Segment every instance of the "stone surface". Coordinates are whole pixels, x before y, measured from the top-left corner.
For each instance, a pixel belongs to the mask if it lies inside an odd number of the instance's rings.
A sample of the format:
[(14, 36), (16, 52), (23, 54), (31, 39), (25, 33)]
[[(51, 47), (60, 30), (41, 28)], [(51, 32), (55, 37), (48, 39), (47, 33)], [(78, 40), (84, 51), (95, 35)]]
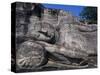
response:
[(46, 52), (43, 47), (44, 46), (42, 46), (34, 41), (30, 40), (28, 41), (26, 41), (19, 46), (21, 47), (17, 50), (16, 59), (17, 66), (21, 69), (33, 69), (37, 67), (46, 63), (47, 61)]
[[(34, 4), (26, 3), (28, 4), (22, 3), (17, 3), (16, 10), (16, 50), (17, 48), (16, 54), (16, 58), (17, 70), (19, 71), (23, 71), (27, 70), (28, 71), (35, 71), (50, 70), (69, 69), (82, 68), (97, 67), (97, 25), (93, 24), (94, 25), (81, 25), (79, 24), (79, 20), (70, 13), (60, 9), (49, 9), (45, 8), (40, 4)], [(54, 10), (55, 12), (56, 10), (56, 15), (52, 14)]]

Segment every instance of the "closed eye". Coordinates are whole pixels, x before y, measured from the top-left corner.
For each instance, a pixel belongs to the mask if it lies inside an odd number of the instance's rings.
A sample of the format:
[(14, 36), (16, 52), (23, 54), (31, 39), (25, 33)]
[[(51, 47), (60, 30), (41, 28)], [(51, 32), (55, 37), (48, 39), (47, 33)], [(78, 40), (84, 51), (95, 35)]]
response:
[(38, 32), (43, 34), (44, 35), (48, 37), (50, 37), (47, 32), (38, 31)]

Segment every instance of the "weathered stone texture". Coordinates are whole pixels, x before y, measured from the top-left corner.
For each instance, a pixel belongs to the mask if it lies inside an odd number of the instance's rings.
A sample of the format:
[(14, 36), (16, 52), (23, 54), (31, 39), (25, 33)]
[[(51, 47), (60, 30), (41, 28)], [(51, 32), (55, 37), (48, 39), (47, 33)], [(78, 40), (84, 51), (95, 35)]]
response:
[[(52, 10), (50, 9), (45, 9), (47, 8), (42, 9), (41, 13), (37, 13), (40, 8), (38, 4), (37, 5), (33, 4), (27, 5), (29, 4), (21, 3), (23, 4), (18, 3), (16, 9), (16, 39), (17, 53), (16, 62), (19, 69), (34, 69), (39, 66), (38, 71), (40, 68), (44, 68), (46, 64), (46, 66), (50, 65), (49, 62), (52, 60), (57, 63), (58, 63), (60, 68), (58, 67), (59, 70), (61, 67), (66, 68), (68, 67), (69, 68), (68, 64), (69, 64), (75, 68), (80, 68), (84, 67), (81, 65), (85, 64), (84, 68), (85, 67), (89, 67), (90, 66), (85, 66), (89, 64), (88, 62), (89, 56), (90, 55), (97, 55), (97, 26), (95, 25), (88, 26), (84, 25), (84, 26), (78, 24), (79, 21), (77, 21), (76, 17), (74, 17), (71, 13), (61, 10), (54, 9), (55, 11), (59, 11), (56, 14), (56, 15), (51, 14)], [(63, 64), (68, 65), (66, 66), (65, 67)], [(52, 63), (52, 67), (54, 66)], [(64, 66), (62, 66), (60, 64), (61, 64)], [(75, 65), (76, 62), (76, 67)], [(37, 12), (35, 12), (36, 10)], [(47, 64), (47, 60), (48, 62)], [(95, 60), (94, 62), (96, 62)], [(43, 66), (44, 64), (44, 67)]]

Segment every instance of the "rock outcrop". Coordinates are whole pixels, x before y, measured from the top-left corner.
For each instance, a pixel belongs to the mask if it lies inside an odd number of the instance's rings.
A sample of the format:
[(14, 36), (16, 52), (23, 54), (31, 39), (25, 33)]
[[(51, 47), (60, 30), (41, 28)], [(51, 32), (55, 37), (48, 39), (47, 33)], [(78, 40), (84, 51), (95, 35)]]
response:
[[(83, 26), (78, 24), (79, 21), (70, 13), (62, 10), (54, 9), (54, 10), (43, 7), (41, 4), (34, 4), (18, 3), (16, 7), (16, 47), (17, 51), (16, 52), (16, 65), (17, 63), (18, 70), (23, 69), (31, 69), (32, 71), (41, 70), (46, 67), (48, 66), (50, 67), (50, 63), (48, 62), (55, 62), (61, 67), (57, 67), (56, 65), (56, 69), (78, 68), (84, 68), (89, 67), (89, 64), (92, 59), (89, 58), (89, 55), (97, 55), (97, 25), (86, 26), (86, 25)], [(55, 14), (57, 15), (52, 14), (52, 11), (56, 11)], [(52, 67), (54, 67), (53, 63), (51, 66)], [(93, 63), (92, 66), (94, 66)], [(40, 10), (41, 8), (41, 12)], [(94, 62), (96, 62), (95, 60)], [(71, 66), (68, 66), (69, 65)]]

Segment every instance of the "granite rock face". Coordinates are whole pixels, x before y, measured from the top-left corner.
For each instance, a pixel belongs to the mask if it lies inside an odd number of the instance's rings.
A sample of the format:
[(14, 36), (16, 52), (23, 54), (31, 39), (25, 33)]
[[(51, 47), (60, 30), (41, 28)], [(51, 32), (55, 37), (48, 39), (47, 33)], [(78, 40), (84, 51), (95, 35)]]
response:
[[(96, 57), (97, 53), (97, 25), (80, 25), (78, 19), (75, 17), (69, 12), (59, 9), (50, 9), (46, 8), (40, 4), (26, 3), (22, 3), (18, 2), (16, 8), (16, 50), (17, 48), (16, 55), (16, 62), (18, 70), (19, 71), (37, 71), (48, 70), (48, 67), (50, 71), (51, 70), (69, 69), (82, 68), (97, 67), (97, 63), (96, 58), (94, 60), (93, 58)], [(92, 60), (92, 65), (90, 67), (91, 60)], [(51, 14), (54, 13), (55, 11), (55, 14)], [(92, 57), (90, 55), (92, 55), (93, 59)]]

